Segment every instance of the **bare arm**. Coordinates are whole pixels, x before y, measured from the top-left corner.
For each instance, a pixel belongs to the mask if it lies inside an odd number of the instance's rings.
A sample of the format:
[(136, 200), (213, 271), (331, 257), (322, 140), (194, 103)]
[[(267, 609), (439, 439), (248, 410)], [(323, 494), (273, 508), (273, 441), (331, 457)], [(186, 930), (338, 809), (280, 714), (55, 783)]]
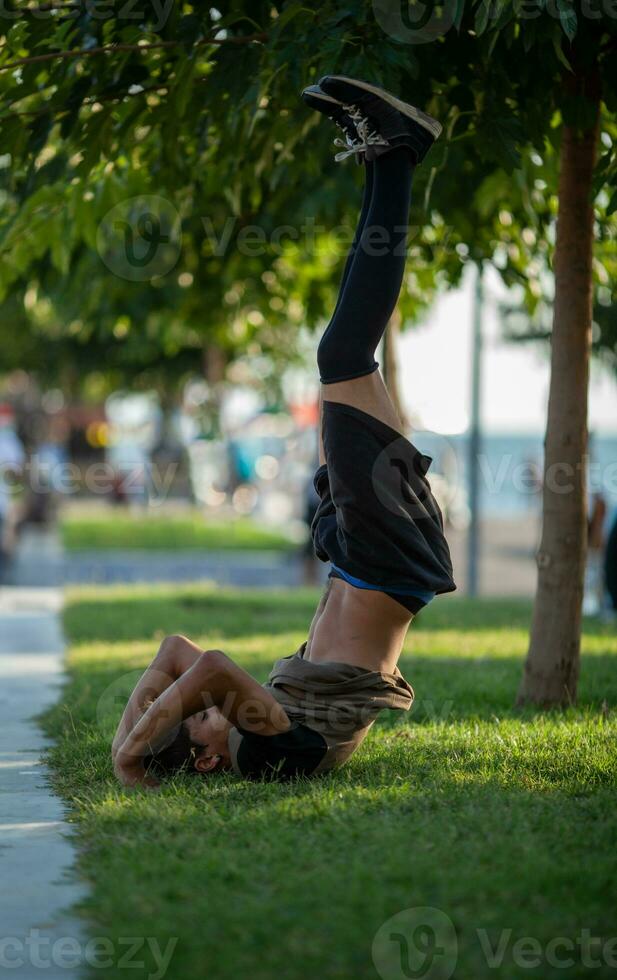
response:
[(184, 673), (191, 668), (201, 654), (203, 650), (183, 636), (169, 636), (164, 639), (157, 654), (136, 685), (126, 706), (116, 732), (112, 745), (112, 758), (115, 759), (120, 748), (139, 720), (146, 712), (151, 704)]
[(244, 727), (251, 725), (263, 735), (275, 735), (290, 729), (290, 721), (285, 711), (272, 694), (222, 652), (214, 650), (201, 653), (191, 667), (166, 688), (137, 722), (116, 754), (116, 770), (121, 780), (127, 784), (145, 782), (155, 786), (155, 781), (146, 779), (142, 758), (156, 750), (183, 720), (214, 704), (233, 725)]

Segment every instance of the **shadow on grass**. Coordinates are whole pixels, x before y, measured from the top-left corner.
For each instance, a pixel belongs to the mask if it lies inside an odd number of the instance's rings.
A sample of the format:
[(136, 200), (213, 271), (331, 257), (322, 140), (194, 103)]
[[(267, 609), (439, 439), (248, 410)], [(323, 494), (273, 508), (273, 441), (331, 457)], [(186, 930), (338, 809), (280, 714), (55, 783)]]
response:
[[(179, 775), (163, 783), (162, 794), (172, 802), (177, 795), (204, 806), (216, 823), (216, 814), (253, 824), (260, 814), (266, 819), (276, 810), (283, 812), (287, 803), (294, 806), (288, 817), (298, 823), (326, 812), (306, 809), (313, 800), (326, 800), (329, 815), (345, 809), (351, 796), (362, 812), (377, 808), (411, 810), (421, 807), (423, 797), (435, 797), (431, 806), (451, 807), (454, 800), (503, 793), (509, 802), (554, 793), (583, 797), (596, 790), (616, 786), (617, 772), (613, 764), (612, 728), (590, 705), (564, 712), (516, 712), (469, 716), (466, 712), (451, 715), (440, 724), (427, 717), (418, 725), (410, 715), (390, 723), (382, 715), (358, 753), (342, 768), (315, 778), (281, 782), (247, 781), (229, 772), (204, 777)], [(156, 810), (158, 794), (123, 791), (113, 778), (109, 752), (111, 736), (97, 727), (90, 712), (86, 719), (57, 705), (42, 716), (46, 730), (57, 740), (52, 752), (58, 785), (79, 783), (79, 804), (103, 802), (106, 808), (111, 796)], [(162, 823), (167, 812), (165, 806), (159, 813)]]
[[(158, 585), (150, 587), (112, 587), (95, 590), (92, 595), (88, 589), (71, 591), (65, 614), (66, 630), (74, 642), (134, 640), (149, 639), (155, 632), (164, 634), (181, 632), (194, 636), (207, 634), (209, 629), (229, 638), (242, 636), (249, 632), (275, 635), (295, 631), (307, 631), (321, 593), (312, 589), (289, 590), (222, 590), (206, 585), (172, 586)], [(496, 599), (476, 601), (456, 597), (437, 600), (417, 618), (411, 628), (424, 631), (472, 629), (476, 631), (530, 627), (531, 604), (525, 600)]]
[[(471, 724), (511, 720), (530, 721), (541, 719), (566, 723), (585, 716), (600, 723), (617, 708), (617, 674), (614, 655), (597, 654), (587, 658), (582, 675), (577, 705), (565, 711), (542, 711), (532, 706), (516, 709), (515, 700), (522, 671), (523, 657), (503, 657), (493, 660), (467, 658), (437, 659), (433, 657), (408, 657), (402, 665), (403, 672), (413, 685), (417, 696), (410, 713), (384, 712), (377, 721), (374, 731), (387, 731), (399, 737), (412, 734), (415, 728), (436, 724), (438, 728), (463, 721)], [(121, 671), (101, 660), (83, 667), (75, 666), (61, 703), (48, 713), (48, 722), (66, 734), (92, 732), (104, 735), (109, 744), (125, 704), (142, 670), (141, 666), (125, 665)], [(272, 661), (263, 655), (250, 664), (251, 671), (260, 682), (266, 682)]]
[(89, 599), (88, 590), (71, 592), (64, 616), (65, 628), (72, 641), (78, 642), (147, 640), (155, 633), (165, 634), (182, 633), (194, 637), (212, 632), (231, 638), (243, 636), (249, 633), (267, 633), (273, 635), (295, 631), (307, 631), (320, 594), (312, 590), (288, 591), (220, 590), (210, 586), (156, 586), (146, 589), (141, 587), (100, 589)]

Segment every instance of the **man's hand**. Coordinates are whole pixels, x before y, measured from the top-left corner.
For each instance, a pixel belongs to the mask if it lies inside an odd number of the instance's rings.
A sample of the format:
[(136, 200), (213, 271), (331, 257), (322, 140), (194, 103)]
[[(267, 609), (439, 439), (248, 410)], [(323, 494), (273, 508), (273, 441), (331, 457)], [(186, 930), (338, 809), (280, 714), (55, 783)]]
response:
[(172, 635), (164, 639), (156, 656), (136, 685), (120, 720), (112, 745), (112, 757), (114, 761), (121, 747), (152, 703), (198, 660), (203, 651), (185, 637), (178, 635)]
[(114, 771), (116, 776), (121, 784), (129, 788), (139, 786), (154, 789), (160, 786), (159, 782), (146, 772), (142, 759), (125, 755), (120, 749), (116, 754), (114, 762)]

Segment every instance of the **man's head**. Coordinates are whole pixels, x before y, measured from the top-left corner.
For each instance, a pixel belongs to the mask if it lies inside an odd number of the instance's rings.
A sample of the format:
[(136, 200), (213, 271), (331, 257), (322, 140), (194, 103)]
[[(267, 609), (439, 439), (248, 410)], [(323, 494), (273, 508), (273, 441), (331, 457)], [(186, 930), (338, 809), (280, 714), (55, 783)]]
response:
[(180, 727), (173, 741), (159, 752), (145, 759), (146, 770), (151, 767), (158, 775), (167, 776), (180, 772), (196, 775), (202, 775), (231, 768), (231, 762), (227, 742), (231, 724), (216, 707), (212, 706), (186, 719)]

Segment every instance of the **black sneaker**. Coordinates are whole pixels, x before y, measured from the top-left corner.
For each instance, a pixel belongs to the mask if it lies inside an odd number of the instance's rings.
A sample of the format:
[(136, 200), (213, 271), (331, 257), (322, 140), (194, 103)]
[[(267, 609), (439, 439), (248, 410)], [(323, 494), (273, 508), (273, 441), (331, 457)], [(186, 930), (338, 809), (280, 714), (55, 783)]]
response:
[(351, 155), (355, 155), (358, 163), (362, 163), (361, 154), (362, 139), (359, 137), (354, 119), (354, 111), (357, 117), (357, 111), (353, 110), (347, 112), (347, 107), (343, 106), (340, 101), (325, 93), (319, 85), (311, 85), (303, 90), (302, 97), (305, 103), (311, 108), (327, 116), (341, 129), (344, 135), (344, 139), (338, 138), (334, 141), (335, 145), (342, 148), (341, 152), (336, 154), (335, 159), (339, 162)]
[(383, 89), (366, 82), (341, 76), (326, 76), (319, 81), (319, 88), (326, 94), (337, 100), (353, 121), (361, 144), (356, 143), (350, 152), (364, 153), (369, 161), (399, 146), (406, 146), (411, 150), (416, 164), (420, 163), (442, 130), (441, 123), (413, 106), (403, 102)]

